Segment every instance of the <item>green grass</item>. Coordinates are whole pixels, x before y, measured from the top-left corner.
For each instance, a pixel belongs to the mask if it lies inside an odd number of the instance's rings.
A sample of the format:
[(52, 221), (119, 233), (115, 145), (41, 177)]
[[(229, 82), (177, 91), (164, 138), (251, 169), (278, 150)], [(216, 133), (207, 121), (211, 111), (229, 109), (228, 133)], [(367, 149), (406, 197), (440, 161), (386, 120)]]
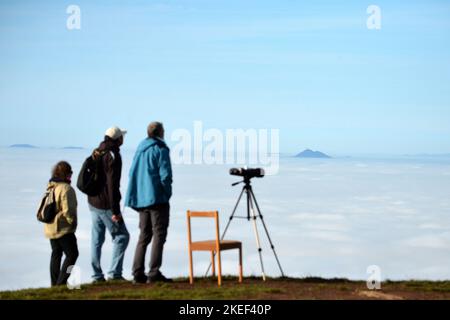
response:
[[(232, 277), (225, 277), (223, 286), (219, 288), (215, 280), (202, 278), (196, 280), (192, 287), (186, 278), (176, 279), (173, 284), (133, 285), (129, 282), (110, 282), (94, 285), (90, 284), (82, 285), (82, 290), (68, 290), (65, 286), (54, 288), (32, 289), (0, 292), (0, 300), (242, 300), (305, 299), (309, 300), (322, 299), (360, 299), (365, 297), (359, 293), (367, 290), (366, 283), (362, 281), (352, 281), (345, 279), (326, 279), (310, 277), (301, 279), (291, 278), (271, 278), (265, 283), (259, 278), (253, 277), (245, 278), (244, 284), (238, 284), (237, 279)], [(383, 282), (381, 292), (409, 299), (450, 299), (450, 281), (435, 282), (431, 281), (417, 281), (413, 280), (399, 282), (387, 281)]]
[(225, 284), (222, 288), (218, 287), (216, 282), (209, 280), (199, 279), (194, 286), (188, 285), (186, 279), (178, 279), (172, 284), (139, 285), (135, 286), (129, 283), (124, 282), (106, 283), (93, 285), (89, 284), (81, 286), (81, 290), (68, 290), (65, 286), (53, 288), (33, 289), (0, 292), (0, 300), (110, 300), (203, 300), (207, 299), (212, 300), (230, 300), (260, 297), (282, 293), (281, 289), (268, 287), (257, 284), (239, 285), (233, 281), (233, 284), (229, 283)]
[(450, 293), (450, 282), (448, 281), (441, 282), (419, 281), (410, 281), (406, 283), (405, 282), (405, 286), (409, 288), (414, 288), (412, 289), (428, 292), (435, 292)]

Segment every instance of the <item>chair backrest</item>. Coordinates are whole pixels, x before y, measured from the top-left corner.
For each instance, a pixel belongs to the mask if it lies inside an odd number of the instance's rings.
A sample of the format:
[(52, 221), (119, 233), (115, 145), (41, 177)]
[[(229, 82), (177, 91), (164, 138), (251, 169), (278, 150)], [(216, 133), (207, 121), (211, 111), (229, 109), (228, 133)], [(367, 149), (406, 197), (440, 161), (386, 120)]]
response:
[(219, 216), (219, 212), (217, 211), (203, 212), (187, 211), (187, 215), (188, 233), (189, 244), (193, 243), (192, 242), (191, 223), (191, 218), (214, 218), (216, 223), (216, 243), (218, 248), (220, 245)]

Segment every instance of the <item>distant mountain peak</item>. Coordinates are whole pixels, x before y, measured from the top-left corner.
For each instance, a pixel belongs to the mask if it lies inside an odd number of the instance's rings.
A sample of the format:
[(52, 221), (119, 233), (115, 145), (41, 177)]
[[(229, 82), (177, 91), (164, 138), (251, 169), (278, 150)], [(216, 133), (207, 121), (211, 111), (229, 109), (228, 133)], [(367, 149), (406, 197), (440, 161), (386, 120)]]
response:
[(326, 154), (319, 151), (314, 151), (310, 149), (306, 149), (300, 153), (295, 157), (300, 158), (332, 158)]
[(11, 148), (21, 148), (34, 149), (38, 148), (38, 147), (28, 144), (14, 144), (9, 147)]
[(83, 147), (75, 146), (65, 146), (67, 147), (63, 147), (62, 149), (69, 150), (84, 150), (84, 148)]

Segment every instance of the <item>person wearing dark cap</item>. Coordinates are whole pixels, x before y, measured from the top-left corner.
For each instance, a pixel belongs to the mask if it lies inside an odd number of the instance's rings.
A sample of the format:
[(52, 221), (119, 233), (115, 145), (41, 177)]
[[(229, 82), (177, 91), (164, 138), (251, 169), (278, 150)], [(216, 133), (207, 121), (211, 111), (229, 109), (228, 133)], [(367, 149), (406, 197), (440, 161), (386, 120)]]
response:
[(117, 127), (112, 127), (106, 131), (104, 140), (94, 152), (93, 157), (96, 158), (101, 157), (100, 181), (102, 181), (102, 187), (100, 193), (96, 196), (87, 198), (92, 215), (91, 262), (94, 274), (93, 275), (94, 283), (106, 281), (101, 265), (101, 257), (102, 247), (104, 243), (106, 229), (111, 234), (113, 243), (113, 249), (111, 266), (108, 275), (108, 280), (125, 280), (122, 275), (125, 252), (128, 246), (130, 236), (125, 224), (120, 207), (121, 196), (120, 189), (120, 183), (122, 167), (122, 158), (120, 152), (120, 148), (123, 144), (126, 132)]

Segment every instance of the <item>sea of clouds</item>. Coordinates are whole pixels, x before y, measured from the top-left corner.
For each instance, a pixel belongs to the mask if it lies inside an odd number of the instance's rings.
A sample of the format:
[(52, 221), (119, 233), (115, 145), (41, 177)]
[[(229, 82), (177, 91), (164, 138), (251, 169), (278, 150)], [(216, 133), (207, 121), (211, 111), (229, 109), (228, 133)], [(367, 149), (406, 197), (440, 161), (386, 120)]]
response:
[[(330, 278), (339, 277), (364, 280), (368, 277), (367, 268), (372, 265), (380, 266), (383, 279), (428, 279), (433, 280), (450, 279), (450, 163), (450, 159), (417, 157), (388, 158), (362, 157), (327, 159), (303, 159), (281, 157), (279, 174), (254, 180), (253, 187), (285, 273), (294, 277), (317, 276)], [(43, 235), (43, 227), (35, 218), (36, 210), (49, 178), (52, 165), (61, 160), (68, 160), (73, 166), (76, 177), (83, 161), (90, 154), (89, 150), (31, 149), (12, 149), (2, 148), (0, 155), (0, 290), (49, 286), (50, 243)], [(219, 210), (221, 215), (221, 230), (225, 227), (242, 187), (230, 187), (239, 178), (228, 175), (229, 166), (207, 165), (174, 165), (174, 196), (171, 203), (171, 223), (164, 258), (163, 272), (170, 277), (188, 276), (188, 264), (186, 210)], [(244, 270), (246, 275), (260, 275), (261, 271), (252, 223), (245, 220), (233, 220), (226, 238), (244, 242)], [(90, 214), (85, 196), (77, 190), (79, 223), (77, 234), (80, 256), (77, 264), (81, 269), (83, 282), (90, 282)], [(131, 209), (126, 209), (124, 214), (131, 238), (124, 265), (124, 276), (131, 279), (131, 266), (138, 234), (138, 215)], [(280, 273), (261, 224), (259, 224), (265, 267), (268, 275), (277, 277)], [(193, 223), (194, 240), (214, 238), (214, 221), (200, 220)], [(237, 252), (230, 251), (223, 254), (223, 269), (226, 274), (237, 274)], [(203, 276), (209, 264), (210, 255), (206, 253), (194, 253), (195, 275)], [(129, 168), (134, 154), (130, 151), (123, 151), (124, 167), (121, 193), (125, 193)], [(104, 271), (108, 271), (111, 254), (111, 240), (107, 237), (102, 260)], [(245, 207), (242, 203), (238, 215), (245, 215)]]

